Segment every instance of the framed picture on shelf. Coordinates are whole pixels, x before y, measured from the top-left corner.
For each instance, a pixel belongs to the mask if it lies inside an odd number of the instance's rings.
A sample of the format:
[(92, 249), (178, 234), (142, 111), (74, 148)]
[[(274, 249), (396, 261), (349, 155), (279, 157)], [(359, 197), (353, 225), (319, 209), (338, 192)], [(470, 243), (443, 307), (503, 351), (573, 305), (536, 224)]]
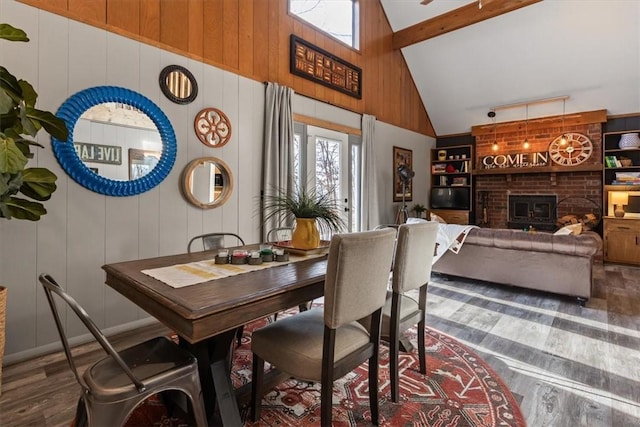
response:
[(141, 178), (150, 172), (156, 165), (159, 161), (162, 153), (158, 151), (144, 150), (130, 148), (128, 153), (129, 155), (129, 179), (133, 180)]
[(403, 180), (398, 172), (399, 167), (402, 165), (406, 166), (409, 170), (413, 171), (412, 158), (412, 150), (394, 146), (393, 149), (393, 202), (403, 202), (403, 190), (404, 192), (404, 201), (412, 201), (412, 179)]

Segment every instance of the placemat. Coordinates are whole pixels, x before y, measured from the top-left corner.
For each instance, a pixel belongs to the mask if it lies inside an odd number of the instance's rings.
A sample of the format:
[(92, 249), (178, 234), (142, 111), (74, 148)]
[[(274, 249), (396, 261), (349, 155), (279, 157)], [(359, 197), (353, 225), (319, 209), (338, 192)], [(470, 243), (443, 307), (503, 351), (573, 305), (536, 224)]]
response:
[(179, 288), (227, 277), (245, 273), (284, 265), (300, 261), (326, 256), (326, 252), (325, 253), (302, 256), (290, 254), (289, 261), (281, 262), (264, 262), (259, 265), (239, 264), (216, 264), (214, 259), (207, 260), (158, 268), (154, 269), (142, 270), (141, 272), (158, 280), (174, 288)]

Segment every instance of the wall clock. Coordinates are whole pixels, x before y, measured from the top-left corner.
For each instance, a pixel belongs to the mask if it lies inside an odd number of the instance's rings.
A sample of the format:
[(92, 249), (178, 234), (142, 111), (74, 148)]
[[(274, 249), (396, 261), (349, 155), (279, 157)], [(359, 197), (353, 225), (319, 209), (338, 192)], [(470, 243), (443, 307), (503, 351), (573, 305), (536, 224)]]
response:
[(566, 144), (562, 144), (562, 135), (553, 140), (550, 144), (548, 150), (552, 161), (561, 166), (574, 166), (580, 164), (589, 159), (593, 152), (593, 146), (591, 140), (585, 135), (578, 133), (565, 133), (566, 140)]

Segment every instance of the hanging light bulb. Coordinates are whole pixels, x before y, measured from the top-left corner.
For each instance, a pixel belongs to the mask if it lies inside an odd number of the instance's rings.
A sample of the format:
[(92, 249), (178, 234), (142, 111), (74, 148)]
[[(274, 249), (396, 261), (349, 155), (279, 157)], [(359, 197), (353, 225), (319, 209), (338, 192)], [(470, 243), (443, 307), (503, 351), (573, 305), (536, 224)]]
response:
[(530, 144), (528, 140), (528, 103), (526, 106), (526, 113), (525, 132), (525, 139), (523, 144), (523, 148), (525, 149), (529, 149), (530, 148)]
[(565, 99), (563, 99), (563, 105), (562, 124), (562, 131), (563, 133), (559, 142), (560, 145), (562, 146), (566, 146), (568, 141), (565, 132), (564, 124), (565, 112)]
[(488, 116), (492, 119), (494, 131), (494, 141), (492, 145), (492, 150), (494, 151), (498, 151), (499, 147), (498, 143), (497, 142), (497, 129), (496, 118), (495, 120), (496, 115), (495, 111), (489, 111)]
[(479, 9), (482, 9), (482, 0), (478, 0), (478, 5)]

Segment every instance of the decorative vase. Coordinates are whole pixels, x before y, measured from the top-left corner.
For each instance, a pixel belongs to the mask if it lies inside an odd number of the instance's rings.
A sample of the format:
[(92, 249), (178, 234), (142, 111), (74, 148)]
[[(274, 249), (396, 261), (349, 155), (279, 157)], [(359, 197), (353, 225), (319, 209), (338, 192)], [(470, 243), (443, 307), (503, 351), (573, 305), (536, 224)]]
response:
[(0, 285), (0, 396), (1, 394), (1, 387), (2, 369), (2, 365), (5, 343), (5, 324), (6, 308), (7, 288)]
[(443, 161), (446, 160), (447, 153), (446, 150), (439, 150), (438, 153), (438, 159), (439, 161)]
[(626, 134), (622, 134), (620, 138), (619, 145), (619, 149), (632, 149), (640, 147), (640, 136), (636, 133), (628, 133)]
[(320, 237), (315, 218), (296, 218), (296, 224), (292, 234), (291, 243), (293, 248), (305, 250), (318, 248), (320, 243)]

